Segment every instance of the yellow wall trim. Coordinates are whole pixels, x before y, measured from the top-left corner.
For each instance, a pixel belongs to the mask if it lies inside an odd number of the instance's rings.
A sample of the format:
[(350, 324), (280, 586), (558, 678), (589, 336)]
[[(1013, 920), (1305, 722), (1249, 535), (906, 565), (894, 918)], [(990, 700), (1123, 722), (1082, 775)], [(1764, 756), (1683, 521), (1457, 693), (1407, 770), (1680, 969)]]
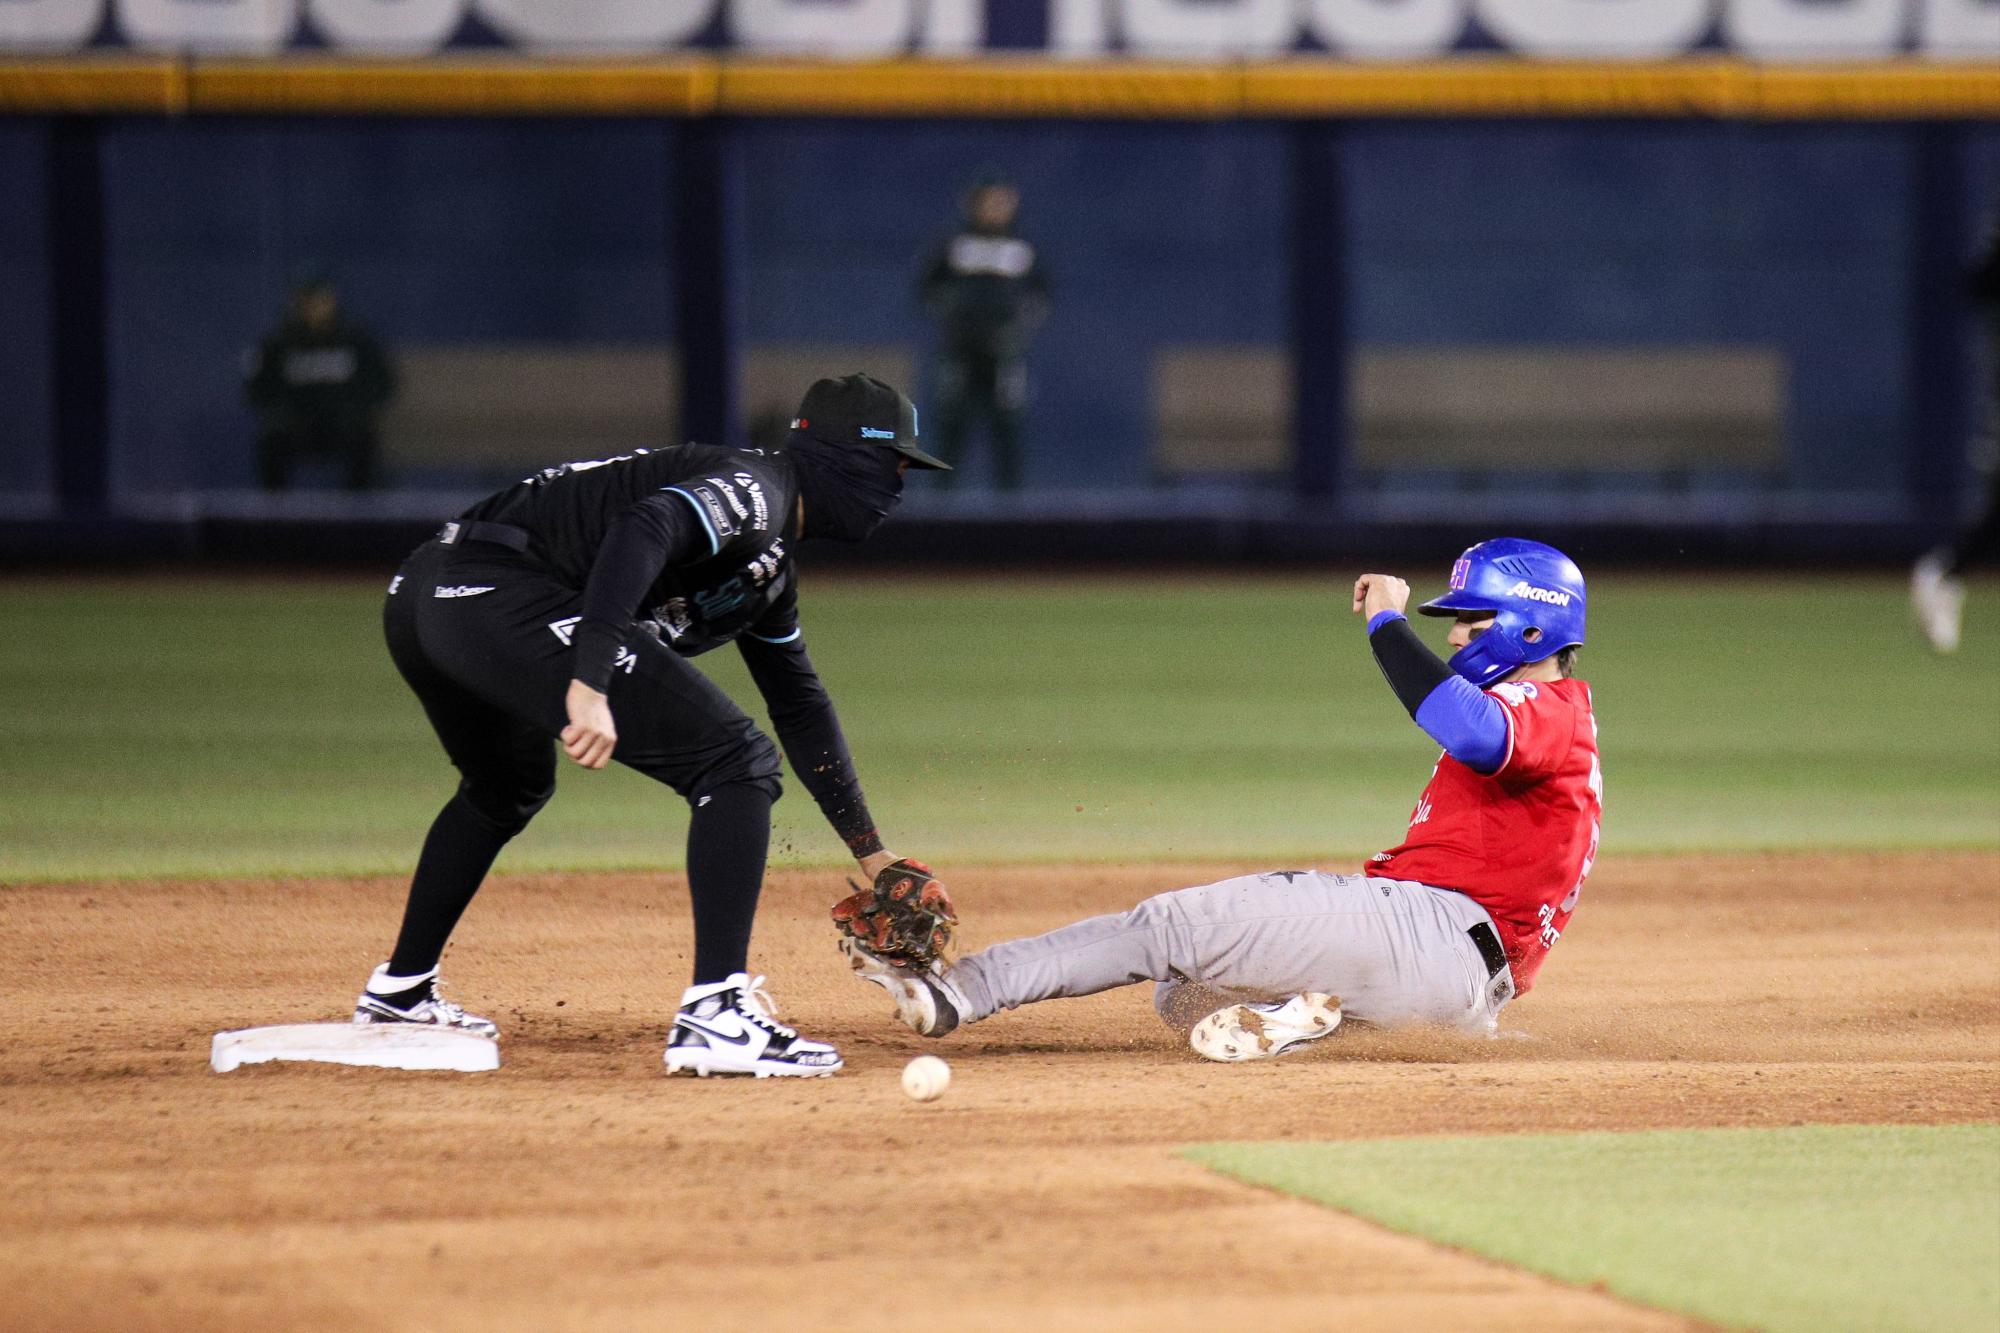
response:
[(1468, 57), (1426, 64), (1362, 65), (1306, 57), (1249, 65), (1053, 61), (1043, 58), (847, 63), (796, 63), (705, 57), (607, 63), (528, 61), (509, 55), (399, 62), (294, 58), (266, 61), (126, 58), (0, 61), (0, 113), (663, 115), (756, 115), (1130, 119), (1585, 116), (1816, 120), (2000, 118), (2000, 65), (1953, 65), (1914, 61), (1852, 66), (1760, 66), (1726, 58), (1645, 64), (1532, 62), (1512, 57)]

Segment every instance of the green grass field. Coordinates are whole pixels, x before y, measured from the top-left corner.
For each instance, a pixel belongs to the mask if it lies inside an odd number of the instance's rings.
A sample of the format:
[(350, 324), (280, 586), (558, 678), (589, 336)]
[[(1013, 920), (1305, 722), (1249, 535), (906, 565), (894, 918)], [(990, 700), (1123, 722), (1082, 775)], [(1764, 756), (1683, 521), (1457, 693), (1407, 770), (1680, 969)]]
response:
[(1212, 1144), (1188, 1149), (1184, 1155), (1242, 1179), (1351, 1211), (1395, 1228), (1578, 1284), (1598, 1283), (1626, 1298), (1729, 1325), (1802, 1333), (1833, 1329), (1907, 1330), (1990, 1329), (2000, 1324), (2000, 1125), (1846, 1126), (1314, 1143)]
[[(946, 577), (920, 582), (808, 578), (807, 639), (840, 707), (881, 824), (898, 850), (946, 862), (1209, 858), (1333, 862), (1395, 842), (1437, 753), (1385, 690), (1336, 580), (1155, 577), (1027, 580)], [(12, 631), (0, 643), (0, 881), (99, 876), (402, 871), (454, 779), (380, 644), (380, 581), (156, 579), (117, 582), (19, 579), (0, 585), (0, 614)], [(1593, 584), (1592, 637), (1582, 671), (1595, 685), (1607, 784), (1606, 849), (2000, 847), (2000, 588), (1975, 587), (1964, 651), (1935, 659), (1911, 633), (1899, 581), (1726, 579), (1693, 573), (1662, 578), (1606, 577)], [(672, 794), (624, 770), (593, 774), (565, 767), (558, 799), (501, 863), (509, 869), (677, 865), (685, 815)], [(780, 807), (777, 860), (836, 863), (840, 848), (796, 786)], [(741, 700), (755, 701), (733, 652), (704, 660)]]

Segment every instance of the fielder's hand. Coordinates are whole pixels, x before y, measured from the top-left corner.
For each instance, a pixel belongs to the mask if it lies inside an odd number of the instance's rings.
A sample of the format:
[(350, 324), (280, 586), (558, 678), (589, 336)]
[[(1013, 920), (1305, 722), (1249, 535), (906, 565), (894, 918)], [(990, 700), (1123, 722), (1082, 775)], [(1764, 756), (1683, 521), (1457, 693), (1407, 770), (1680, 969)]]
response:
[(1394, 576), (1380, 573), (1365, 573), (1357, 579), (1354, 586), (1352, 611), (1369, 621), (1380, 611), (1391, 610), (1400, 613), (1405, 611), (1410, 595), (1409, 585), (1403, 580)]
[(566, 699), (566, 707), (569, 723), (560, 734), (560, 740), (569, 757), (583, 767), (600, 770), (609, 760), (615, 746), (617, 734), (606, 696), (580, 681), (571, 680)]
[(922, 969), (937, 960), (950, 943), (957, 918), (948, 893), (923, 863), (900, 858), (881, 870), (867, 889), (848, 881), (855, 892), (833, 905), (831, 916), (841, 932), (857, 940), (872, 953), (895, 966)]

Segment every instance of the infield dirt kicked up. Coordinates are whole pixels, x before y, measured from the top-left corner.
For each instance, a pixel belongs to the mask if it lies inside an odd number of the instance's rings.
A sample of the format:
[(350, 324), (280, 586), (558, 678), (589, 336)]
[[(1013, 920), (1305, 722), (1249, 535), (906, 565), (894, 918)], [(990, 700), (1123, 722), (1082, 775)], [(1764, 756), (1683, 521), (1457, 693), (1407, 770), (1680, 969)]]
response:
[[(668, 1079), (659, 1054), (688, 963), (687, 899), (677, 875), (502, 876), (475, 903), (446, 961), (447, 994), (502, 1023), (505, 1067), (493, 1074), (447, 1075), (293, 1066), (210, 1073), (207, 1043), (217, 1028), (340, 1018), (394, 930), (403, 885), (385, 879), (76, 884), (0, 887), (0, 1326), (48, 1328), (1193, 1328), (1258, 1327), (1603, 1329), (1682, 1326), (1684, 1321), (1476, 1259), (1214, 1175), (1172, 1154), (1186, 1142), (1842, 1122), (1946, 1123), (2000, 1118), (2000, 854), (1623, 858), (1604, 862), (1534, 992), (1505, 1011), (1500, 1040), (1355, 1030), (1278, 1061), (1226, 1067), (1200, 1061), (1154, 1016), (1145, 987), (1018, 1011), (935, 1043), (894, 1026), (882, 994), (844, 971), (824, 910), (843, 890), (833, 872), (781, 872), (768, 886), (753, 954), (787, 1020), (842, 1047), (849, 1063), (837, 1079), (789, 1082)], [(1259, 866), (947, 868), (972, 947)], [(943, 1101), (919, 1106), (898, 1091), (901, 1065), (924, 1050), (950, 1060), (955, 1080)]]

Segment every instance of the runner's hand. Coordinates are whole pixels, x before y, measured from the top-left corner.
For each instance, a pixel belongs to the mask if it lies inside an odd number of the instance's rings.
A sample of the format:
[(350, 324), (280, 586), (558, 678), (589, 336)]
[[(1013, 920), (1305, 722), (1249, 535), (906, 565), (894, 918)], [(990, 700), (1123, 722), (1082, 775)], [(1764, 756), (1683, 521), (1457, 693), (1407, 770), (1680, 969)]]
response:
[(1370, 621), (1380, 611), (1391, 610), (1400, 613), (1404, 612), (1410, 596), (1410, 588), (1406, 581), (1391, 575), (1376, 573), (1365, 573), (1357, 579), (1354, 585), (1352, 611)]

